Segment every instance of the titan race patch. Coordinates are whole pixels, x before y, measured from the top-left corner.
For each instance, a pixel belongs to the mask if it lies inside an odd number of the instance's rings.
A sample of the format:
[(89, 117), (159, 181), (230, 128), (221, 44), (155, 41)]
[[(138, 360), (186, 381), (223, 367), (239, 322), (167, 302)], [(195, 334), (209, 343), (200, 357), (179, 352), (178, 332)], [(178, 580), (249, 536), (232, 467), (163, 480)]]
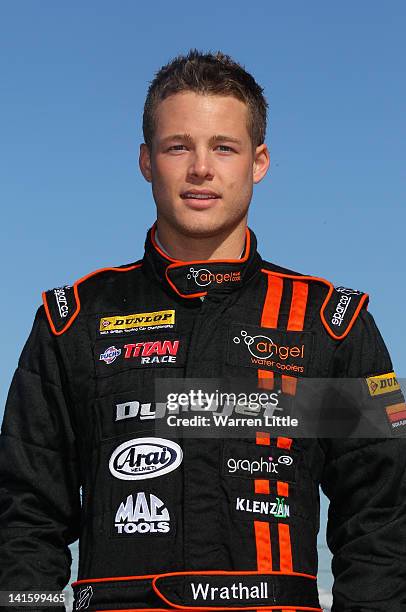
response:
[(228, 346), (228, 363), (238, 366), (269, 370), (282, 374), (297, 376), (307, 376), (312, 353), (313, 339), (313, 334), (309, 332), (284, 331), (242, 324), (234, 324), (230, 326)]
[(144, 331), (148, 331), (160, 329), (170, 329), (174, 328), (175, 322), (175, 310), (164, 310), (152, 312), (119, 315), (101, 318), (99, 324), (99, 331), (101, 335), (129, 333)]
[(96, 342), (94, 356), (96, 372), (99, 376), (107, 376), (117, 372), (135, 368), (146, 368), (182, 366), (185, 362), (186, 350), (186, 345), (184, 337), (180, 337), (174, 333), (161, 331), (158, 335), (145, 335), (132, 339), (117, 339), (112, 343), (113, 338), (105, 338)]
[(296, 470), (298, 466), (298, 453), (294, 451), (282, 449), (275, 446), (264, 446), (238, 440), (225, 440), (223, 451), (223, 475), (241, 478), (279, 480), (292, 483), (296, 481)]
[(368, 387), (369, 393), (371, 397), (375, 397), (396, 391), (400, 391), (401, 389), (394, 372), (391, 372), (375, 376), (371, 376), (365, 379)]

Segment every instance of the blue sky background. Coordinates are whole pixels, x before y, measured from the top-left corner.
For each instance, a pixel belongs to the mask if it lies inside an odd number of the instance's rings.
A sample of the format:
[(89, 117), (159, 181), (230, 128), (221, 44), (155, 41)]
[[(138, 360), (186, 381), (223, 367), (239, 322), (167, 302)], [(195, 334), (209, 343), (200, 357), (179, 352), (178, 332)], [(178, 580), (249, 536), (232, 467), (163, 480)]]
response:
[(370, 307), (390, 349), (399, 376), (406, 376), (404, 252), (405, 202), (405, 47), (406, 5), (399, 1), (321, 2), (232, 1), (195, 3), (185, 1), (142, 3), (135, 0), (71, 2), (0, 0), (0, 163), (1, 243), (3, 250), (1, 312), (3, 350), (0, 376), (3, 402), (19, 354), (40, 301), (40, 290), (71, 282), (96, 268), (135, 261), (142, 253), (146, 228), (154, 222), (155, 210), (149, 187), (138, 172), (138, 147), (141, 140), (141, 116), (146, 89), (155, 71), (172, 57), (191, 48), (226, 51), (247, 67), (263, 86), (270, 105), (268, 141), (272, 158), (271, 174), (255, 190), (250, 219), (264, 257), (279, 264), (371, 293)]

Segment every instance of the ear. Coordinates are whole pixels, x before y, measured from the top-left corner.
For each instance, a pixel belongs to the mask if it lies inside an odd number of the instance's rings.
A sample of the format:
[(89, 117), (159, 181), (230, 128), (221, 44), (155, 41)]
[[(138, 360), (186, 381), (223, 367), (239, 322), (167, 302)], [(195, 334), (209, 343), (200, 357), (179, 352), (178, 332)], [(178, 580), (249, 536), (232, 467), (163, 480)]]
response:
[(146, 181), (150, 182), (152, 181), (151, 162), (150, 151), (148, 146), (144, 143), (140, 145), (139, 164), (140, 169), (142, 174)]
[(266, 143), (258, 146), (255, 150), (254, 154), (253, 173), (253, 183), (259, 183), (263, 179), (267, 172), (270, 166), (270, 155)]

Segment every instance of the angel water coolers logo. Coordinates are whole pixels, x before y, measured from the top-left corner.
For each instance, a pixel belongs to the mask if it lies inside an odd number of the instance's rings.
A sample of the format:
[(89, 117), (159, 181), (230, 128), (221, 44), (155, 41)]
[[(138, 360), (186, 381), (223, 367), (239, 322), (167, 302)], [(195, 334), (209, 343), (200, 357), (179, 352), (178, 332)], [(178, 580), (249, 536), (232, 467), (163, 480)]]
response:
[(300, 373), (304, 373), (305, 346), (304, 342), (289, 344), (282, 344), (274, 342), (269, 336), (261, 334), (251, 335), (245, 330), (240, 330), (240, 335), (233, 338), (233, 344), (245, 346), (248, 350), (250, 357), (251, 365), (264, 365), (275, 368), (282, 372), (287, 372), (292, 371)]
[(227, 283), (241, 282), (241, 271), (233, 271), (224, 273), (220, 272), (213, 272), (205, 268), (196, 269), (191, 267), (186, 277), (188, 281), (193, 280), (198, 287), (207, 287), (213, 283), (219, 285)]

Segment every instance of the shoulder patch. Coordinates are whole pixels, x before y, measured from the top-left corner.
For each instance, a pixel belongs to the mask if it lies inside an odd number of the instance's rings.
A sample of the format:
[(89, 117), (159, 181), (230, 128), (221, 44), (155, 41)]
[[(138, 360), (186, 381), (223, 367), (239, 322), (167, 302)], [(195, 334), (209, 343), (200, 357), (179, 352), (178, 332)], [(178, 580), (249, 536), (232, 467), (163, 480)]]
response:
[(46, 291), (42, 295), (46, 313), (51, 329), (55, 335), (60, 335), (67, 329), (76, 317), (79, 307), (76, 297), (75, 286), (66, 285)]
[(361, 309), (368, 304), (369, 297), (368, 294), (352, 289), (340, 286), (331, 288), (321, 308), (320, 315), (323, 323), (327, 331), (334, 339), (341, 340), (349, 333)]
[(81, 306), (78, 289), (79, 285), (90, 278), (105, 272), (123, 273), (142, 267), (142, 262), (127, 266), (102, 268), (90, 273), (76, 281), (73, 286), (68, 285), (52, 289), (42, 293), (42, 296), (46, 314), (52, 331), (56, 335), (61, 335), (69, 328), (80, 312)]

